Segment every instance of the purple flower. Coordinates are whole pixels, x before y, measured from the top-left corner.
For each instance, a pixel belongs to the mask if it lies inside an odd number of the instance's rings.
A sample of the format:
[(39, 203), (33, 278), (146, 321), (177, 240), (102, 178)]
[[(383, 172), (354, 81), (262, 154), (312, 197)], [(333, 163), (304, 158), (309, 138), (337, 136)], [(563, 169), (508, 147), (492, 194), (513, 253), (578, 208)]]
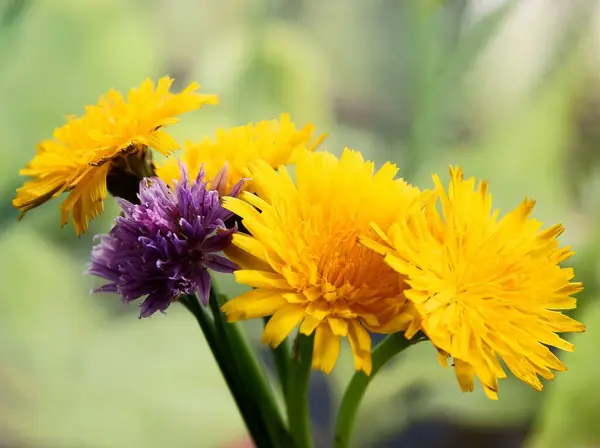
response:
[[(110, 281), (92, 292), (112, 292), (121, 295), (125, 303), (146, 296), (141, 306), (140, 318), (150, 316), (157, 311), (164, 312), (179, 295), (198, 293), (203, 303), (208, 301), (211, 285), (211, 280), (207, 268), (220, 272), (230, 273), (237, 269), (236, 265), (218, 253), (228, 246), (237, 227), (227, 229), (224, 222), (233, 214), (220, 206), (219, 192), (207, 189), (202, 168), (195, 182), (190, 185), (185, 167), (180, 164), (181, 179), (172, 190), (159, 178), (147, 178), (141, 181), (139, 194), (140, 204), (133, 204), (126, 200), (116, 198), (123, 212), (108, 235), (98, 235), (99, 242), (92, 250), (89, 273), (106, 279)], [(236, 185), (230, 195), (237, 196), (244, 181)]]

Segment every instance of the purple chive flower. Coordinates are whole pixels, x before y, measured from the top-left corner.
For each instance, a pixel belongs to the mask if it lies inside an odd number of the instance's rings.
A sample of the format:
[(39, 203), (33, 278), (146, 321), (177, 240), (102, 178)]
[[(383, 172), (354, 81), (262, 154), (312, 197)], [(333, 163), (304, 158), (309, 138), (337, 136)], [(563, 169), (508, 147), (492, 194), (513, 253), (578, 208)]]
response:
[[(202, 168), (195, 182), (190, 185), (185, 167), (180, 163), (181, 179), (172, 190), (159, 178), (147, 178), (141, 181), (139, 194), (140, 204), (133, 204), (126, 200), (116, 198), (123, 212), (108, 235), (98, 235), (99, 242), (92, 250), (89, 273), (106, 279), (110, 282), (92, 291), (118, 293), (126, 303), (147, 296), (141, 305), (140, 318), (150, 316), (157, 311), (164, 312), (179, 295), (198, 293), (203, 303), (207, 303), (211, 286), (211, 280), (207, 268), (219, 272), (230, 273), (237, 269), (236, 265), (218, 253), (228, 246), (237, 227), (227, 229), (224, 222), (233, 214), (221, 207), (218, 192), (207, 188)], [(242, 186), (243, 180), (233, 188), (230, 196), (237, 196)]]

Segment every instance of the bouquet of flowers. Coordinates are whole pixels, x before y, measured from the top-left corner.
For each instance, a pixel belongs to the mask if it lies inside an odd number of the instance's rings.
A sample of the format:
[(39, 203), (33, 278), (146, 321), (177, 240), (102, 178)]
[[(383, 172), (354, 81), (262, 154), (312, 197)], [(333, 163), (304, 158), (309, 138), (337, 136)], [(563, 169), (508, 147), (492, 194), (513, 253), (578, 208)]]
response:
[[(560, 312), (577, 306), (573, 295), (584, 288), (574, 279), (574, 270), (558, 265), (574, 254), (570, 247), (560, 247), (557, 238), (564, 230), (560, 224), (545, 227), (531, 216), (535, 201), (527, 199), (503, 217), (493, 207), (487, 183), (464, 178), (461, 168), (451, 167), (448, 187), (434, 174), (432, 188), (422, 190), (397, 177), (398, 168), (389, 161), (377, 169), (357, 151), (345, 148), (340, 157), (319, 149), (326, 136), (318, 136), (310, 123), (299, 129), (285, 113), (279, 119), (221, 130), (197, 143), (187, 143), (179, 158), (170, 155), (180, 146), (165, 130), (179, 114), (218, 103), (218, 96), (199, 94), (195, 82), (179, 93), (170, 92), (172, 80), (165, 76), (155, 85), (149, 78), (125, 97), (113, 90), (55, 131), (51, 139), (40, 142), (37, 153), (21, 174), (29, 177), (12, 201), (22, 214), (58, 196), (67, 195), (60, 206), (62, 226), (71, 221), (78, 236), (87, 231), (89, 221), (102, 213), (108, 192), (113, 195), (122, 210), (108, 234), (97, 237), (87, 272), (106, 281), (94, 292), (117, 294), (125, 303), (140, 300), (140, 319), (182, 304), (196, 318), (256, 447), (311, 447), (307, 394), (312, 368), (329, 373), (334, 369), (344, 339), (351, 345), (355, 371), (338, 409), (334, 445), (349, 447), (356, 413), (372, 377), (397, 354), (419, 342), (434, 344), (441, 366), (452, 366), (462, 391), (473, 391), (476, 376), (489, 399), (498, 399), (498, 380), (506, 377), (506, 369), (537, 390), (543, 389), (540, 377), (549, 380), (566, 368), (549, 347), (574, 350), (558, 333), (584, 331), (585, 326)], [(272, 384), (236, 321), (263, 318), (262, 342), (271, 347), (278, 379)], [(233, 299), (221, 294), (210, 271), (230, 274), (249, 290)], [(372, 333), (388, 335), (375, 348), (370, 340)], [(169, 157), (154, 164), (152, 150)]]

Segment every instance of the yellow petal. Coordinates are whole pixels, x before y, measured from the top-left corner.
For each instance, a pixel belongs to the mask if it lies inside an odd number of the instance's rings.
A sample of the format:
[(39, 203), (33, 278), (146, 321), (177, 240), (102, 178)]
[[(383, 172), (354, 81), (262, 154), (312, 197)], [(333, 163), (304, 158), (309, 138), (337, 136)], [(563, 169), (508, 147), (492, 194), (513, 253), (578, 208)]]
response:
[(384, 258), (384, 260), (388, 266), (389, 266), (397, 272), (405, 275), (409, 274), (409, 265), (402, 260), (397, 256), (391, 253), (387, 253)]
[(289, 289), (290, 286), (286, 280), (278, 273), (244, 269), (233, 272), (237, 282), (243, 284), (253, 287), (258, 288), (283, 289)]
[(454, 363), (455, 373), (461, 389), (464, 392), (472, 392), (474, 388), (474, 369), (471, 364), (465, 362), (461, 360), (455, 358)]
[(259, 221), (261, 220), (259, 211), (251, 205), (237, 198), (227, 196), (223, 198), (223, 207), (228, 210), (244, 219), (244, 220)]
[(448, 362), (449, 354), (446, 352), (438, 348), (437, 350), (438, 354), (438, 363), (443, 367), (447, 368), (448, 366)]
[(371, 338), (369, 334), (360, 323), (353, 321), (349, 323), (348, 332), (348, 339), (353, 353), (355, 370), (362, 370), (366, 375), (370, 375), (372, 369), (371, 348)]
[(267, 343), (274, 347), (278, 346), (300, 322), (304, 316), (304, 307), (300, 305), (291, 304), (287, 304), (273, 315), (265, 327), (262, 337), (262, 342)]
[(322, 321), (322, 320), (309, 315), (307, 315), (302, 322), (299, 332), (303, 334), (308, 335), (312, 334)]
[(333, 334), (328, 324), (322, 324), (317, 327), (315, 336), (313, 354), (313, 368), (321, 370), (327, 374), (331, 373), (334, 367), (340, 352), (340, 338)]
[(390, 247), (394, 247), (392, 242), (383, 230), (377, 223), (373, 222), (369, 224), (371, 228), (376, 234), (385, 244), (386, 245)]
[(222, 311), (227, 315), (228, 321), (234, 321), (269, 316), (273, 314), (287, 304), (283, 296), (284, 291), (272, 289), (254, 289), (243, 294), (229, 301), (221, 307)]
[[(415, 320), (415, 317), (410, 312), (401, 311), (396, 314), (392, 316), (385, 321), (380, 323), (380, 325), (375, 326), (365, 325), (370, 329), (379, 333), (386, 334), (405, 331), (408, 329)], [(416, 330), (418, 332), (418, 325)], [(408, 335), (407, 337), (409, 340), (410, 338)]]
[(483, 385), (484, 391), (486, 395), (489, 399), (496, 400), (498, 400), (498, 394), (497, 390), (492, 389), (485, 385)]
[(243, 192), (242, 195), (243, 195), (243, 199), (253, 206), (260, 210), (264, 210), (270, 208), (270, 207), (269, 203), (262, 199), (257, 196), (257, 195), (246, 192)]
[(348, 322), (344, 319), (333, 317), (329, 317), (327, 320), (329, 324), (331, 331), (337, 336), (341, 336), (343, 337), (347, 335), (348, 331)]
[(404, 333), (405, 337), (409, 340), (413, 338), (422, 328), (421, 322), (419, 318), (414, 318), (410, 323)]
[(24, 186), (18, 189), (16, 197), (12, 200), (12, 205), (22, 211), (23, 213), (36, 207), (46, 202), (55, 196), (55, 194), (63, 189), (69, 182), (69, 177), (58, 172), (58, 175), (46, 177), (40, 180), (25, 182)]
[(61, 204), (61, 225), (65, 225), (68, 221), (69, 215), (72, 214), (73, 222), (76, 232), (79, 236), (87, 230), (89, 221), (93, 219), (103, 211), (103, 201), (106, 196), (106, 178), (110, 164), (105, 164), (98, 167), (88, 167), (84, 174), (82, 174), (78, 183), (70, 193), (66, 200)]
[(372, 239), (367, 237), (361, 236), (359, 239), (360, 244), (368, 248), (381, 255), (384, 255), (394, 250)]
[(235, 233), (232, 238), (232, 244), (256, 258), (263, 261), (266, 261), (266, 251), (262, 243), (251, 237), (240, 233)]
[[(247, 269), (264, 271), (267, 272), (272, 270), (270, 265), (267, 262), (252, 255), (246, 251), (232, 244), (223, 250), (226, 256), (233, 262), (242, 268)], [(233, 234), (234, 240), (238, 234)]]

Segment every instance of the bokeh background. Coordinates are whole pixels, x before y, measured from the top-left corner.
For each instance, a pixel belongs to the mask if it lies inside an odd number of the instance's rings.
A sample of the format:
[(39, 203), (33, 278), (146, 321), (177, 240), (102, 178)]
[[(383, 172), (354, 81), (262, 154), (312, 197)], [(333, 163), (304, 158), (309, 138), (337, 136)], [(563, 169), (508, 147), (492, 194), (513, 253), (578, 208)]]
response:
[[(499, 402), (488, 401), (481, 390), (462, 395), (451, 370), (438, 367), (433, 349), (427, 343), (410, 349), (373, 380), (357, 422), (356, 447), (600, 447), (600, 309), (598, 281), (600, 175), (600, 0), (392, 0), (371, 2), (342, 0), (0, 0), (0, 440), (2, 447), (208, 447), (241, 446), (245, 439), (243, 424), (194, 321), (180, 306), (170, 307), (168, 315), (138, 321), (136, 306), (123, 306), (115, 296), (89, 296), (94, 281), (83, 274), (94, 234), (108, 231), (117, 211), (113, 203), (80, 240), (70, 227), (59, 229), (58, 201), (47, 204), (18, 223), (10, 201), (21, 181), (17, 172), (34, 154), (36, 142), (51, 135), (67, 114), (77, 114), (111, 87), (124, 91), (148, 77), (174, 76), (178, 88), (195, 79), (206, 93), (219, 93), (222, 104), (189, 114), (171, 130), (178, 139), (198, 139), (216, 129), (290, 113), (298, 125), (309, 121), (330, 135), (323, 147), (339, 155), (345, 146), (361, 150), (374, 161), (395, 160), (409, 181), (428, 188), (432, 172), (446, 173), (449, 163), (462, 165), (468, 174), (489, 180), (496, 205), (506, 212), (527, 196), (538, 200), (534, 216), (548, 223), (562, 222), (568, 227), (562, 241), (578, 251), (572, 262), (585, 286), (575, 315), (589, 327), (587, 333), (571, 337), (577, 351), (561, 355), (570, 368), (539, 393), (512, 379), (501, 381)], [(311, 400), (318, 447), (327, 447), (335, 407), (352, 372), (351, 361), (343, 359), (330, 377), (315, 374)], [(241, 290), (224, 278), (222, 289), (233, 295)], [(257, 342), (259, 321), (245, 327)]]

